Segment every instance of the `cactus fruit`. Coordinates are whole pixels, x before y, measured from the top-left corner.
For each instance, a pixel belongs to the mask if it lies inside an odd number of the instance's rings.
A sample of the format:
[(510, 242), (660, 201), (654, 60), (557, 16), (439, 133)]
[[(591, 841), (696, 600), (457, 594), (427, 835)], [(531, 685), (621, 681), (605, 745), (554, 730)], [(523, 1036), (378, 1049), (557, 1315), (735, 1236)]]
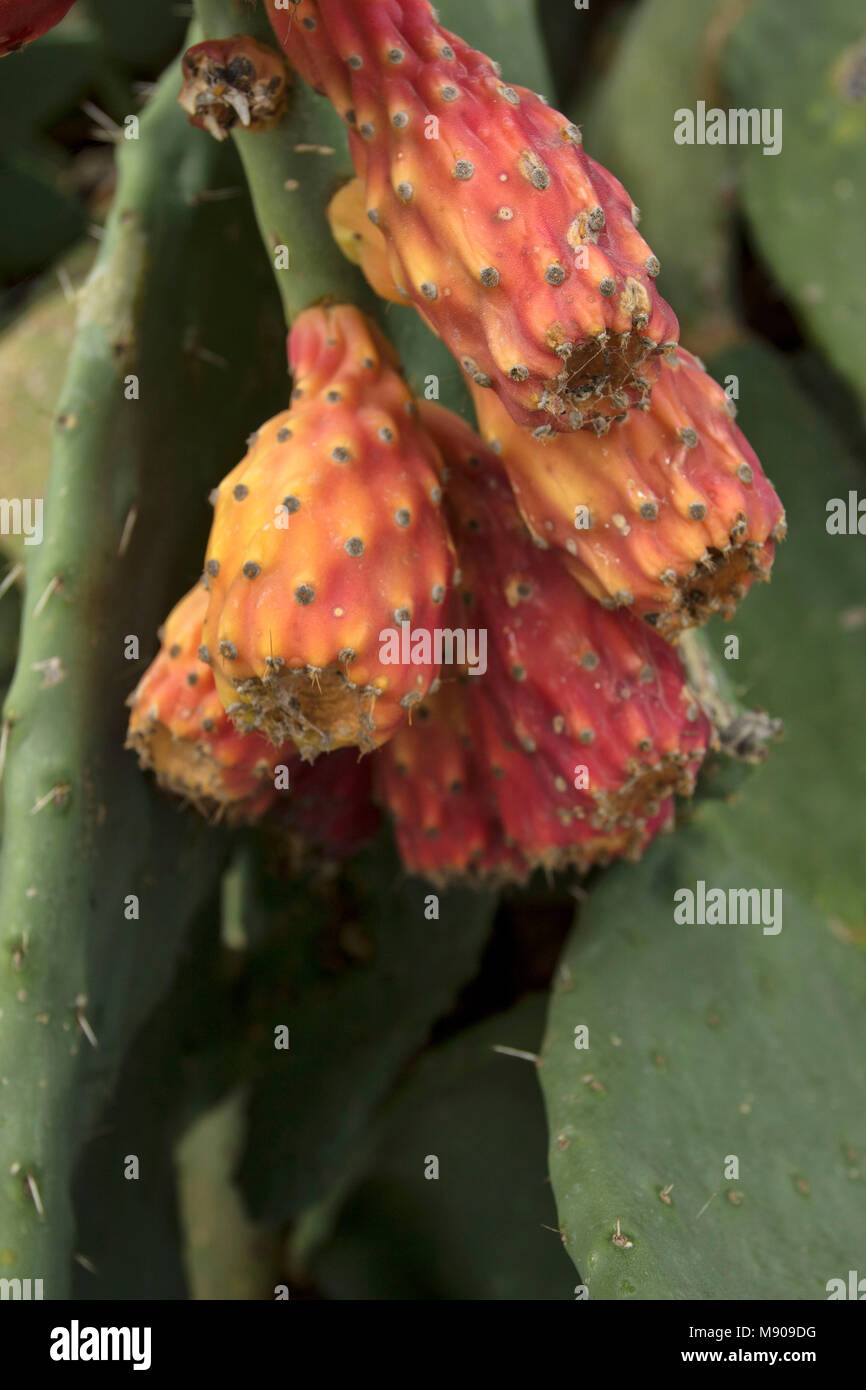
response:
[[(728, 618), (756, 579), (768, 580), (776, 541), (785, 537), (785, 512), (750, 445), (733, 421), (734, 404), (697, 359), (680, 346), (660, 363), (652, 399), (611, 432), (599, 424), (600, 441), (587, 432), (564, 437), (545, 427), (534, 436), (519, 426), (493, 392), (469, 384), (483, 434), (502, 457), (524, 519), (539, 547), (560, 549), (568, 569), (590, 594), (608, 606), (628, 604), (666, 635), (708, 620), (716, 612)], [(401, 299), (391, 279), (385, 243), (377, 229), (363, 222), (363, 185), (357, 177), (337, 192), (328, 210), (333, 235), (349, 259), (359, 264), (376, 293), (395, 301)]]
[(519, 850), (506, 844), (488, 781), (487, 769), (479, 753), (468, 718), (467, 696), (471, 683), (467, 677), (466, 687), (450, 681), (420, 706), (411, 727), (402, 728), (374, 760), (377, 794), (390, 813), (401, 860), (408, 871), (423, 875), (436, 885), (475, 879), (495, 881), (522, 880), (527, 868)]
[(390, 813), (401, 858), (408, 871), (425, 876), (435, 884), (523, 882), (536, 867), (550, 871), (574, 865), (582, 872), (618, 857), (637, 858), (658, 831), (671, 827), (673, 816), (671, 797), (663, 799), (653, 815), (603, 829), (574, 813), (580, 799), (551, 785), (541, 762), (523, 746), (485, 684), (466, 677), (462, 682), (446, 684), (419, 707), (414, 725), (400, 730), (375, 760), (377, 794)]
[(515, 420), (525, 426), (567, 431), (624, 418), (630, 405), (647, 400), (661, 353), (672, 348), (679, 331), (674, 313), (654, 288), (660, 264), (636, 229), (637, 211), (619, 181), (583, 153), (579, 129), (528, 89), (504, 84), (493, 61), (438, 25), (426, 0), (301, 1), (287, 14), (268, 0), (271, 23), (290, 60), (312, 86), (325, 92), (347, 123), (355, 170), (364, 179), (367, 217), (383, 232), (395, 285), (446, 344), (474, 384), (495, 390)]
[(356, 177), (346, 182), (331, 199), (327, 209), (328, 220), (336, 243), (349, 261), (359, 266), (374, 292), (382, 298), (391, 302), (405, 304), (405, 297), (398, 292), (391, 273), (385, 241), (378, 229), (371, 224), (366, 215), (364, 186), (362, 180)]
[(226, 714), (215, 688), (212, 670), (200, 659), (201, 630), (209, 596), (200, 583), (175, 606), (162, 629), (160, 650), (132, 695), (127, 746), (135, 750), (142, 766), (153, 770), (161, 787), (186, 799), (211, 818), (236, 821), (257, 819), (275, 799), (274, 764), (294, 759), (294, 749), (276, 751), (260, 734), (238, 734)]
[(537, 439), (518, 427), (491, 393), (472, 388), (482, 434), (504, 464), (522, 514), (538, 547), (555, 549), (574, 578), (607, 608), (627, 605), (666, 636), (708, 620), (715, 612), (730, 617), (754, 580), (768, 580), (776, 542), (786, 534), (784, 509), (754, 452), (732, 418), (733, 402), (690, 353), (679, 347), (661, 366), (649, 409), (631, 411), (627, 421), (601, 438), (583, 434)]
[(345, 745), (370, 751), (387, 739), (426, 693), (439, 671), (430, 658), (415, 665), (391, 660), (385, 637), (409, 620), (414, 628), (433, 629), (452, 580), (454, 551), (442, 514), (437, 449), (415, 420), (416, 406), (398, 372), (391, 347), (354, 306), (308, 308), (298, 318), (288, 339), (294, 382), (291, 408), (268, 421), (250, 440), (248, 454), (216, 490), (214, 520), (206, 556), (205, 580), (211, 594), (202, 636), (223, 702), (243, 732), (257, 727), (276, 744), (292, 738), (306, 760)]
[(265, 827), (275, 829), (270, 844), (286, 849), (284, 831), (291, 837), (291, 847), (299, 847), (302, 853), (312, 846), (337, 859), (354, 853), (376, 834), (381, 818), (372, 798), (372, 758), (358, 758), (356, 750), (346, 747), (319, 759), (312, 766), (298, 759), (291, 768), (291, 796), (277, 798), (269, 812)]
[[(700, 753), (696, 755), (690, 773), (674, 781), (669, 770), (660, 770), (656, 783), (649, 767), (610, 757), (607, 764), (567, 729), (560, 735), (546, 712), (521, 716), (502, 688), (508, 677), (494, 662), (491, 683), (471, 691), (471, 719), (478, 747), (492, 784), (505, 844), (516, 846), (528, 869), (541, 867), (548, 871), (573, 866), (582, 872), (618, 858), (639, 859), (659, 831), (671, 829), (674, 821), (673, 792), (691, 793)], [(618, 741), (616, 733), (607, 736), (608, 749), (612, 754)], [(603, 791), (598, 784), (607, 782), (615, 790)], [(544, 739), (552, 728), (556, 738)]]
[(15, 52), (46, 33), (58, 24), (72, 6), (75, 0), (0, 0), (0, 57)]
[(219, 141), (223, 141), (238, 122), (247, 130), (256, 131), (278, 124), (285, 109), (289, 74), (282, 56), (275, 50), (244, 34), (233, 38), (201, 42), (188, 49), (182, 60), (183, 83), (178, 99), (193, 125), (208, 131)]
[(575, 585), (555, 554), (543, 552), (528, 539), (500, 461), (460, 419), (440, 407), (424, 403), (421, 417), (439, 446), (447, 468), (446, 508), (461, 559), (461, 587), (466, 621), (487, 629), (492, 646), (483, 688), (498, 709), (515, 744), (532, 756), (544, 794), (562, 820), (569, 816), (579, 845), (581, 821), (605, 835), (629, 831), (628, 849), (640, 849), (648, 830), (667, 818), (667, 800), (674, 794), (689, 795), (712, 736), (710, 726), (686, 682), (679, 656), (669, 644), (629, 613), (607, 611)]
[[(354, 751), (346, 748), (316, 762), (315, 768), (301, 762), (292, 743), (276, 750), (260, 733), (242, 734), (233, 727), (216, 692), (212, 668), (200, 659), (201, 631), (209, 596), (201, 582), (175, 606), (161, 631), (161, 648), (129, 700), (131, 708), (127, 745), (137, 753), (142, 767), (153, 770), (161, 787), (187, 801), (208, 818), (232, 824), (257, 820), (265, 815), (274, 831), (271, 842), (278, 845), (285, 830), (299, 847), (315, 846), (332, 855), (343, 856), (355, 851), (377, 829), (378, 817), (372, 801), (369, 759), (359, 761)], [(285, 764), (287, 797), (275, 791), (275, 770)]]

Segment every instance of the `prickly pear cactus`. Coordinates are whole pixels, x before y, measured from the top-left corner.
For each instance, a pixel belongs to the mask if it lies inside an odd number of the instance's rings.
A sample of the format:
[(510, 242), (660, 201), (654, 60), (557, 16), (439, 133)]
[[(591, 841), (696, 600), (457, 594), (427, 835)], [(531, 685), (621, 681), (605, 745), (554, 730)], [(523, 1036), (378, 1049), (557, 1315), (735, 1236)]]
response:
[(0, 691), (0, 1291), (11, 1297), (37, 1278), (47, 1299), (363, 1299), (818, 1300), (862, 1264), (864, 924), (860, 889), (864, 658), (861, 349), (857, 339), (856, 173), (862, 164), (862, 27), (849, 0), (832, 0), (820, 41), (807, 42), (783, 1), (605, 8), (415, 0), (198, 0), (186, 35), (171, 0), (154, 0), (148, 18), (107, 5), (0, 5), (0, 180), (14, 213), (0, 234)]
[[(0, 1043), (6, 1099), (0, 1131), (3, 1180), (3, 1263), (10, 1276), (43, 1277), (47, 1297), (63, 1297), (74, 1252), (70, 1178), (77, 1151), (111, 1086), (125, 1046), (170, 983), (190, 915), (209, 891), (225, 851), (219, 832), (206, 837), (195, 823), (180, 826), (119, 752), (125, 722), (124, 699), (151, 645), (172, 578), (188, 564), (182, 548), (208, 473), (188, 466), (197, 412), (211, 418), (215, 431), (241, 433), (248, 408), (261, 409), (269, 394), (267, 381), (253, 379), (237, 398), (225, 397), (223, 378), (238, 338), (227, 303), (213, 304), (206, 268), (191, 268), (174, 309), (187, 320), (180, 336), (156, 306), (213, 219), (207, 192), (226, 179), (217, 147), (190, 144), (185, 121), (176, 107), (177, 69), (168, 72), (142, 120), (140, 140), (124, 145), (115, 204), (97, 260), (79, 296), (76, 339), (53, 420), (54, 450), (44, 509), (45, 536), (28, 561), (17, 669), (3, 706), (4, 805)], [(229, 300), (236, 313), (256, 292), (254, 263), (249, 277), (236, 279)], [(249, 222), (236, 217), (234, 239), (249, 237)]]

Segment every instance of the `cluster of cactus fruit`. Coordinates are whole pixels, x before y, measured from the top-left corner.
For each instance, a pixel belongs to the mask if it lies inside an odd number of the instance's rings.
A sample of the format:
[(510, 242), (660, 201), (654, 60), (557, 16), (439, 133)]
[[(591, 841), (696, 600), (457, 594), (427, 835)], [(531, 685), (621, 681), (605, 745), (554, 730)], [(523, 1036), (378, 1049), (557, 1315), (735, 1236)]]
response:
[[(673, 820), (674, 796), (689, 795), (716, 731), (688, 683), (676, 643), (680, 633), (718, 613), (728, 617), (755, 579), (766, 579), (785, 527), (783, 507), (733, 418), (732, 401), (679, 341), (676, 318), (655, 287), (659, 264), (637, 229), (638, 212), (617, 180), (584, 153), (579, 130), (534, 93), (503, 81), (496, 63), (442, 28), (426, 0), (266, 0), (274, 33), (293, 70), (330, 101), (346, 126), (356, 177), (337, 192), (327, 212), (335, 240), (381, 297), (413, 306), (466, 373), (481, 433), (441, 406), (412, 398), (391, 345), (358, 307), (346, 302), (312, 304), (297, 315), (289, 336), (290, 406), (251, 435), (246, 456), (215, 489), (213, 522), (200, 584), (177, 605), (165, 625), (161, 649), (131, 698), (129, 742), (163, 785), (211, 815), (253, 821), (328, 785), (362, 816), (369, 795), (390, 811), (404, 865), (433, 879), (523, 880), (533, 868), (579, 867), (637, 855)], [(245, 38), (198, 44), (185, 57), (181, 101), (193, 121), (221, 139), (237, 124), (254, 131), (280, 121), (286, 86), (283, 56)], [(483, 636), (484, 661), (468, 660), (469, 633)]]

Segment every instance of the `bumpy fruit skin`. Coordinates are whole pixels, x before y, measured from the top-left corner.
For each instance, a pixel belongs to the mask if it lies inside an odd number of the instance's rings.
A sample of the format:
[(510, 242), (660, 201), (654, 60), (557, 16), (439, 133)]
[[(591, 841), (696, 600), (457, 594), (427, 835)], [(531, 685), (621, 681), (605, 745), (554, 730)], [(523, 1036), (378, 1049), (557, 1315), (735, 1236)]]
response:
[(437, 677), (438, 665), (389, 662), (386, 638), (408, 620), (414, 628), (435, 629), (452, 580), (455, 552), (441, 511), (440, 460), (434, 444), (417, 423), (415, 404), (397, 370), (390, 346), (355, 307), (342, 305), (304, 310), (289, 335), (289, 354), (295, 376), (291, 408), (267, 422), (249, 442), (248, 454), (218, 487), (204, 573), (210, 596), (203, 637), (225, 705), (241, 729), (258, 728), (277, 744), (292, 738), (305, 761), (345, 745), (371, 752), (397, 730)]
[[(598, 440), (587, 431), (563, 436), (548, 428), (532, 434), (517, 425), (494, 392), (470, 384), (482, 432), (503, 461), (525, 521), (539, 547), (559, 549), (571, 574), (590, 594), (609, 607), (628, 605), (669, 637), (718, 613), (729, 618), (754, 581), (769, 579), (775, 545), (787, 533), (783, 506), (747, 440), (733, 422), (736, 407), (696, 358), (680, 346), (660, 363), (652, 400), (635, 409), (614, 430), (597, 427)], [(381, 296), (400, 302), (390, 274), (384, 239), (374, 226), (363, 224), (363, 184), (355, 177), (336, 194), (327, 212), (336, 241)]]
[(377, 756), (374, 766), (377, 795), (391, 816), (398, 849), (405, 868), (439, 885), (464, 881), (506, 882), (526, 877), (526, 864), (518, 850), (506, 843), (483, 761), (479, 757), (473, 731), (470, 727), (465, 688), (451, 679), (419, 707), (411, 727), (402, 728)]
[(776, 541), (786, 533), (784, 508), (748, 442), (733, 421), (733, 403), (693, 356), (680, 347), (661, 367), (649, 410), (631, 410), (628, 420), (599, 439), (585, 433), (538, 440), (518, 427), (491, 392), (472, 389), (482, 434), (505, 466), (522, 514), (538, 547), (555, 549), (574, 578), (606, 607), (628, 606), (668, 637), (720, 613), (729, 618), (754, 581), (769, 579)]
[(656, 833), (673, 825), (672, 800), (667, 798), (654, 816), (634, 824), (601, 830), (573, 815), (573, 799), (551, 789), (541, 762), (524, 748), (482, 680), (467, 678), (443, 687), (420, 706), (413, 727), (402, 729), (374, 760), (377, 794), (390, 813), (403, 866), (436, 884), (483, 883), (489, 886), (524, 882), (537, 867), (550, 871), (574, 865), (582, 872), (620, 857), (637, 858)]
[[(513, 704), (499, 698), (503, 673), (494, 666), (491, 683), (469, 689), (470, 719), (477, 750), (496, 801), (504, 844), (514, 847), (528, 871), (539, 867), (551, 871), (573, 865), (581, 872), (619, 858), (638, 859), (659, 832), (674, 827), (674, 806), (670, 781), (662, 795), (654, 794), (647, 780), (635, 787), (634, 778), (608, 767), (606, 773), (622, 780), (622, 793), (618, 802), (574, 787), (575, 776), (582, 766), (592, 778), (598, 774), (584, 747), (578, 748), (567, 732), (557, 738), (555, 749), (545, 749), (544, 740), (525, 733), (533, 724), (516, 720)], [(690, 794), (692, 778), (683, 776), (677, 789)]]
[(451, 350), (474, 384), (494, 390), (516, 421), (525, 427), (569, 431), (622, 419), (631, 405), (648, 399), (661, 352), (671, 349), (679, 333), (675, 314), (655, 290), (658, 262), (636, 228), (637, 211), (618, 180), (582, 152), (580, 131), (533, 92), (504, 83), (491, 60), (439, 26), (426, 0), (303, 0), (288, 13), (266, 0), (273, 27), (290, 60), (315, 88), (325, 92), (346, 121), (356, 171), (364, 180), (367, 216), (385, 236), (392, 279)]
[[(669, 821), (673, 794), (690, 795), (713, 732), (689, 688), (676, 650), (630, 613), (608, 611), (575, 585), (556, 555), (539, 550), (527, 535), (500, 462), (466, 424), (438, 406), (424, 404), (421, 417), (439, 445), (448, 470), (446, 504), (461, 563), (462, 624), (487, 630), (488, 674), (474, 677), (497, 711), (497, 719), (485, 718), (485, 759), (491, 766), (497, 740), (503, 757), (519, 751), (529, 755), (541, 793), (541, 814), (552, 811), (566, 833), (553, 845), (559, 863), (569, 854), (580, 863), (584, 828), (611, 839), (604, 852), (639, 853), (654, 832)], [(533, 806), (528, 795), (503, 792), (498, 805), (506, 832), (518, 844), (538, 842), (538, 831), (527, 824)]]
[(58, 24), (72, 6), (75, 0), (0, 0), (0, 57), (15, 52), (46, 33)]
[(182, 60), (183, 82), (178, 100), (194, 125), (210, 133), (221, 142), (239, 122), (245, 129), (255, 132), (276, 125), (285, 109), (289, 75), (281, 54), (244, 34), (225, 40), (208, 40), (188, 48)]
[(281, 762), (290, 767), (298, 761), (293, 748), (276, 750), (260, 734), (239, 735), (226, 714), (216, 690), (210, 667), (200, 659), (201, 630), (209, 596), (200, 584), (176, 604), (162, 629), (160, 650), (130, 698), (131, 712), (126, 746), (135, 750), (143, 767), (153, 770), (161, 786), (189, 801), (210, 818), (234, 821), (255, 820), (275, 801), (274, 767)]

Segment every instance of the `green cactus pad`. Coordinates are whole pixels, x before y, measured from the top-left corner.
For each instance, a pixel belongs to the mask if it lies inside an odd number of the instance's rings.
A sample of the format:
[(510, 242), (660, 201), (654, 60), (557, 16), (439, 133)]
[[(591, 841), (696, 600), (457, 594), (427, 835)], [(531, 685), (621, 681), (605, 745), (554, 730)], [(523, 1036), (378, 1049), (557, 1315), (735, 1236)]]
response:
[(856, 390), (862, 405), (866, 400), (866, 279), (860, 270), (866, 217), (866, 101), (863, 75), (866, 70), (866, 32), (862, 7), (850, 0), (827, 0), (818, 14), (809, 0), (760, 0), (746, 9), (726, 48), (724, 69), (732, 106), (782, 111), (783, 137), (781, 154), (765, 157), (760, 146), (750, 145), (738, 148), (743, 204), (760, 253), (771, 275), (792, 303), (807, 334), (819, 345), (839, 374)]
[[(838, 943), (814, 908), (753, 853), (753, 842), (730, 833), (731, 808), (705, 802), (694, 825), (678, 830), (675, 842), (656, 846), (639, 867), (616, 869), (595, 893), (564, 953), (552, 1000), (541, 1075), (551, 1125), (550, 1170), (567, 1247), (593, 1299), (824, 1299), (827, 1281), (857, 1267), (866, 1205), (862, 1169), (866, 1151), (866, 1124), (862, 1104), (866, 1062), (853, 1040), (861, 1036), (866, 967), (853, 946)], [(764, 936), (760, 925), (682, 926), (673, 923), (674, 892), (701, 879), (713, 887), (784, 887), (784, 922), (779, 936)], [(575, 1027), (589, 1027), (589, 1050), (576, 1050)]]
[[(480, 1023), (425, 1056), (384, 1109), (364, 1178), (347, 1204), (333, 1238), (312, 1265), (314, 1276), (331, 1299), (559, 1300), (573, 1298), (575, 1276), (564, 1253), (545, 1176), (544, 1121), (532, 1059), (496, 1052), (497, 1046), (534, 1054), (543, 1028), (544, 1004), (540, 996), (530, 996), (508, 1011)], [(439, 1178), (424, 1177), (431, 1157), (439, 1160)]]
[[(340, 937), (334, 933), (334, 904), (296, 887), (288, 903), (284, 885), (249, 882), (251, 920), (271, 901), (272, 921), (282, 922), (281, 930), (251, 964), (258, 991), (252, 1017), (258, 1019), (257, 1042), (249, 1058), (249, 1129), (240, 1175), (250, 1211), (276, 1221), (296, 1217), (324, 1197), (353, 1165), (364, 1128), (408, 1059), (424, 1043), (435, 1020), (451, 1008), (458, 993), (476, 971), (495, 907), (495, 896), (462, 889), (439, 894), (439, 920), (425, 917), (425, 900), (434, 890), (421, 880), (404, 878), (392, 849), (383, 839), (353, 860), (346, 868), (346, 885), (356, 906)], [(290, 1050), (275, 1050), (273, 1025), (290, 1024)]]
[(729, 328), (727, 246), (733, 152), (722, 146), (675, 144), (675, 111), (694, 107), (698, 99), (714, 100), (713, 92), (719, 92), (717, 27), (726, 7), (725, 0), (647, 0), (634, 13), (598, 93), (587, 109), (572, 116), (582, 124), (587, 152), (612, 170), (640, 209), (640, 230), (661, 262), (660, 289), (679, 316), (682, 341), (700, 352)]

